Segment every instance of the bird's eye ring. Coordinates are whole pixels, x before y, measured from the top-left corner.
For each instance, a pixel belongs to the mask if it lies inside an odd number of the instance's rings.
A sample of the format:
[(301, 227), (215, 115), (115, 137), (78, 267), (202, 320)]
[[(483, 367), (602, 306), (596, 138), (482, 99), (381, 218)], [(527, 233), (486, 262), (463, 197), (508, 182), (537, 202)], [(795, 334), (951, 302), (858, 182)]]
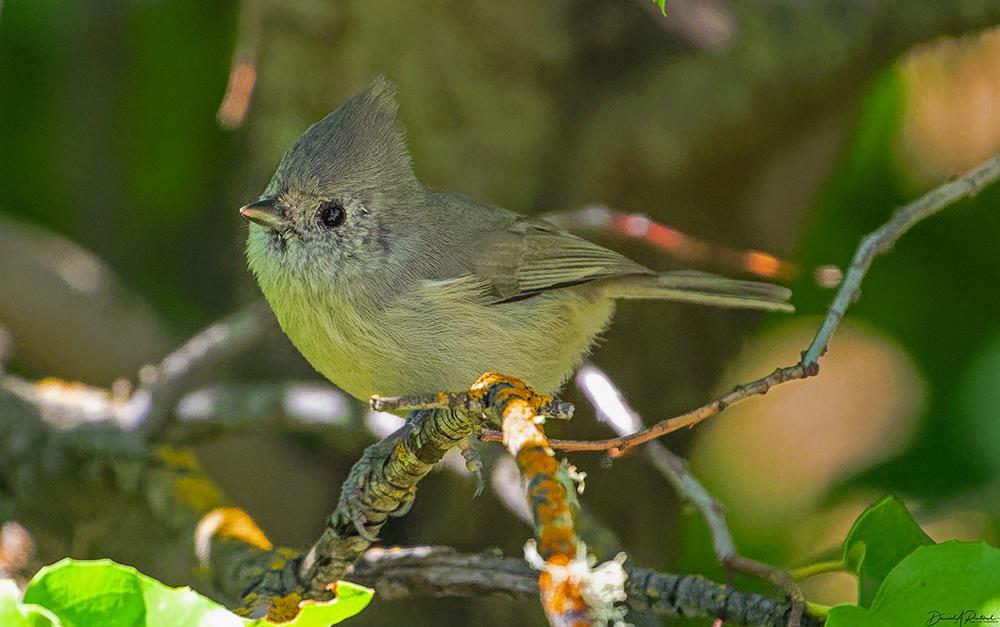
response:
[(317, 218), (319, 222), (323, 227), (331, 229), (340, 226), (344, 221), (346, 217), (346, 212), (341, 202), (337, 201), (324, 201), (319, 206), (317, 212)]

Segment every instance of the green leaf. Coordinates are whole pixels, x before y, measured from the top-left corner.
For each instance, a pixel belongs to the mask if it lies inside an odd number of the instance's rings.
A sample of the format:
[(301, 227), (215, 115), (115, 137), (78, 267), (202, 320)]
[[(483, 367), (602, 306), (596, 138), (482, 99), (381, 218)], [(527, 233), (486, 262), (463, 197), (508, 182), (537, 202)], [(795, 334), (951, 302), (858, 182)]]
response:
[[(40, 570), (31, 581), (25, 593), (24, 600), (47, 608), (60, 619), (62, 627), (229, 627), (259, 626), (270, 625), (267, 621), (246, 619), (234, 614), (221, 605), (187, 588), (171, 588), (129, 567), (117, 564), (109, 560), (77, 561), (66, 559)], [(337, 582), (337, 599), (329, 602), (306, 603), (296, 618), (282, 625), (294, 627), (324, 627), (341, 621), (360, 612), (371, 600), (374, 591), (346, 582)]]
[(323, 627), (340, 622), (359, 613), (368, 605), (373, 595), (373, 590), (359, 585), (344, 581), (339, 581), (336, 585), (336, 599), (329, 602), (305, 603), (296, 618), (290, 622), (281, 623), (282, 627)]
[(660, 8), (663, 15), (665, 16), (666, 14), (665, 10), (666, 0), (651, 0), (652, 2)]
[[(982, 542), (973, 543), (950, 541), (935, 545), (919, 547), (894, 567), (884, 581), (869, 609), (850, 604), (831, 608), (826, 627), (880, 627), (888, 625), (925, 625), (990, 624), (1000, 621), (1000, 551)], [(973, 620), (982, 616), (987, 620)]]
[(855, 521), (843, 545), (843, 559), (845, 564), (857, 574), (859, 588), (858, 605), (868, 607), (872, 602), (881, 584), (890, 571), (904, 558), (917, 548), (934, 542), (914, 520), (903, 504), (894, 496), (887, 496), (867, 508)]
[(0, 625), (7, 627), (60, 627), (60, 623), (56, 617), (45, 609), (35, 605), (20, 603), (21, 594), (14, 581), (8, 579), (0, 580)]

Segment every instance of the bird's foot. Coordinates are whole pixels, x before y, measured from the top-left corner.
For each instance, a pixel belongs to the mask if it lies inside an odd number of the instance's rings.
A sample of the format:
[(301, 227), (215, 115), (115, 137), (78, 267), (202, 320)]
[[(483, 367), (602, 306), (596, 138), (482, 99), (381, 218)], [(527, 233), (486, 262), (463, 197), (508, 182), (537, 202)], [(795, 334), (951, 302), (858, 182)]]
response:
[(451, 393), (445, 392), (388, 397), (374, 396), (370, 399), (370, 407), (376, 411), (390, 411), (428, 409), (445, 409), (467, 412), (489, 418), (496, 422), (509, 403), (516, 399), (527, 403), (536, 415), (559, 419), (569, 419), (573, 412), (573, 404), (537, 393), (523, 381), (515, 377), (492, 372), (488, 372), (480, 377), (467, 391)]
[(536, 415), (564, 419), (571, 419), (574, 409), (572, 404), (536, 392), (522, 380), (516, 377), (493, 372), (486, 372), (470, 388), (468, 394), (477, 404), (486, 410), (492, 410), (498, 417), (512, 400), (517, 399), (527, 403)]
[[(343, 486), (335, 516), (338, 523), (350, 523), (359, 536), (369, 542), (378, 541), (377, 533), (384, 522), (371, 522), (367, 513), (375, 513), (379, 510), (376, 504), (367, 502), (364, 497), (368, 484), (384, 480), (380, 478), (384, 462), (391, 457), (400, 443), (416, 426), (408, 420), (402, 427), (382, 440), (367, 447), (352, 468)], [(405, 515), (411, 509), (415, 494), (415, 488), (411, 488), (388, 515), (393, 517)]]
[(461, 441), (458, 446), (465, 461), (467, 470), (475, 476), (476, 480), (476, 487), (473, 497), (478, 497), (484, 490), (486, 481), (485, 477), (484, 466), (479, 450), (479, 441), (477, 437), (470, 435)]

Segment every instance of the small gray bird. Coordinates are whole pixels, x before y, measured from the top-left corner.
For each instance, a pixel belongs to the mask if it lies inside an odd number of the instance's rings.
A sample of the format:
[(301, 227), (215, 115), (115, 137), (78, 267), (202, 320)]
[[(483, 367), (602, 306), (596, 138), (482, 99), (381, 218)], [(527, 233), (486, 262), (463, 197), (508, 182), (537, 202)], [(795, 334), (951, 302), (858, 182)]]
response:
[(286, 152), (261, 198), (239, 210), (251, 222), (247, 250), (248, 263), (285, 333), (311, 364), (328, 379), (357, 398), (467, 389), (482, 373), (493, 371), (519, 377), (540, 393), (552, 394), (560, 388), (611, 320), (617, 299), (652, 299), (790, 312), (788, 289), (770, 284), (733, 280), (696, 272), (657, 272), (540, 219), (523, 216), (461, 195), (427, 188), (415, 178), (397, 111), (394, 86), (382, 77), (306, 131)]

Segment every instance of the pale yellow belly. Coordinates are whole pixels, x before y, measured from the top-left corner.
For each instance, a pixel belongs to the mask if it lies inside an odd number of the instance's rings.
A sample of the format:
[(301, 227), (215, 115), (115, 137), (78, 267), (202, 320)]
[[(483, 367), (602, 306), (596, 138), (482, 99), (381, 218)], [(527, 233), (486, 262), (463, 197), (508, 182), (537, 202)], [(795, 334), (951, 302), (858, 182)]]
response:
[(417, 290), (382, 311), (363, 313), (342, 303), (309, 307), (296, 316), (278, 316), (283, 328), (308, 361), (331, 382), (361, 400), (375, 394), (386, 395), (465, 390), (483, 373), (491, 370), (520, 377), (541, 393), (555, 393), (591, 347), (595, 336), (604, 329), (614, 310), (613, 300), (591, 296), (587, 290), (565, 289), (502, 305), (487, 305), (460, 298), (441, 298), (440, 294)]

